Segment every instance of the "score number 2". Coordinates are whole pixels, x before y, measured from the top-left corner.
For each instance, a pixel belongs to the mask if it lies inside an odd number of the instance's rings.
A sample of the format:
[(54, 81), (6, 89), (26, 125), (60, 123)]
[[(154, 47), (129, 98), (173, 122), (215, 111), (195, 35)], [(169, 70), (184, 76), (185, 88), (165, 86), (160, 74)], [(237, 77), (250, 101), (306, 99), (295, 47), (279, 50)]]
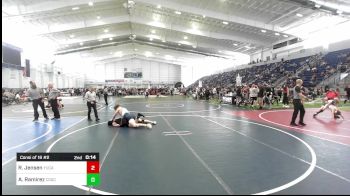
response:
[(88, 161), (87, 164), (87, 173), (99, 173), (99, 162), (97, 161)]

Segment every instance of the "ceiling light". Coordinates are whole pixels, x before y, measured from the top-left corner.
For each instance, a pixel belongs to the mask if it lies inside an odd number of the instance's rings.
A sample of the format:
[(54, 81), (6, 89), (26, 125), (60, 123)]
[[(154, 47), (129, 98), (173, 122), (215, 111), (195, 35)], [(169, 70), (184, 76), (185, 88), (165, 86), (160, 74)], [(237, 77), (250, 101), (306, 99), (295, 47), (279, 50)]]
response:
[(206, 15), (202, 15), (203, 18), (206, 18)]
[(287, 38), (289, 36), (287, 35), (282, 35)]
[(81, 8), (77, 7), (73, 7), (72, 10), (79, 10)]
[(152, 52), (146, 51), (145, 54), (146, 57), (149, 57), (153, 55)]
[(112, 55), (114, 53), (112, 52), (108, 53)]
[(161, 7), (161, 5), (157, 5), (157, 8), (160, 9)]
[(276, 32), (275, 35), (278, 36), (281, 34)]
[(217, 52), (221, 53), (224, 52), (220, 50)]
[(186, 36), (184, 36), (184, 39), (187, 40), (189, 38)]
[(235, 43), (232, 45), (237, 46), (239, 45)]
[(341, 10), (337, 10), (336, 13), (338, 14), (342, 14), (344, 12)]
[(164, 43), (167, 41), (163, 40), (161, 41)]
[(137, 47), (136, 49), (135, 47), (134, 51), (138, 51)]
[(122, 57), (123, 55), (124, 54), (120, 51), (119, 51), (115, 53), (115, 56), (118, 57)]
[(136, 36), (135, 34), (131, 34), (129, 37), (129, 39), (134, 40), (135, 40)]
[(114, 38), (109, 38), (110, 41), (114, 40), (112, 39)]
[(103, 39), (99, 39), (98, 41), (103, 41)]
[(98, 16), (95, 18), (99, 19), (102, 17)]
[(266, 33), (267, 31), (263, 29), (261, 31), (262, 33)]
[(76, 36), (73, 34), (72, 34), (68, 37), (73, 38)]
[(175, 14), (181, 15), (181, 12), (179, 11), (175, 11)]
[(155, 30), (151, 30), (151, 33), (155, 34), (157, 32)]
[(174, 58), (174, 57), (170, 55), (165, 55), (164, 57), (166, 60), (170, 60)]
[(179, 46), (181, 46), (181, 43), (178, 43)]
[(69, 47), (69, 44), (68, 44), (66, 45), (65, 46), (65, 47)]
[(196, 48), (198, 47), (194, 45), (191, 47)]
[(154, 39), (161, 39), (161, 37), (155, 34), (149, 34), (151, 35), (147, 35), (147, 37)]
[(85, 44), (82, 42), (80, 42), (81, 47), (83, 45)]
[(297, 13), (296, 16), (301, 17), (303, 17), (303, 15), (299, 13)]
[(160, 21), (161, 17), (161, 15), (155, 14), (153, 14), (153, 20), (156, 21)]
[(150, 41), (153, 41), (153, 38), (149, 38)]
[(94, 3), (90, 1), (88, 4), (89, 6), (93, 6), (94, 4)]
[(316, 9), (317, 8), (320, 8), (322, 6), (318, 4), (315, 4)]
[(107, 29), (104, 30), (105, 34), (106, 33), (110, 31)]
[(221, 22), (225, 25), (227, 25), (229, 23), (226, 21)]

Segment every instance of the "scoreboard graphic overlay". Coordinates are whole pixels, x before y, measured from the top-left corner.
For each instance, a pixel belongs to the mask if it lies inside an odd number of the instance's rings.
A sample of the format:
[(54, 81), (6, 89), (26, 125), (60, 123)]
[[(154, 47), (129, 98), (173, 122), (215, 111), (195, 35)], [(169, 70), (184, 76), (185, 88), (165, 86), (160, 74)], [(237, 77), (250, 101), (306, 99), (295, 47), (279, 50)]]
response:
[(78, 185), (97, 186), (100, 184), (99, 157), (99, 153), (17, 153), (16, 172), (16, 184), (19, 185)]

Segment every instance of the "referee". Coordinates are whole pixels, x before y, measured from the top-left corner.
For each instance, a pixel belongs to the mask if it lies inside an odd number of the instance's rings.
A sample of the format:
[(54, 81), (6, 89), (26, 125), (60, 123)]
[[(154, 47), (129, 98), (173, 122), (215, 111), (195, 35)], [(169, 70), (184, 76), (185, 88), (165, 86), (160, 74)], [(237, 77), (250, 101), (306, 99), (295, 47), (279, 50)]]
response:
[(50, 83), (48, 85), (49, 96), (48, 94), (48, 100), (51, 106), (52, 110), (54, 114), (54, 118), (50, 119), (53, 120), (60, 120), (60, 114), (58, 108), (63, 106), (60, 103), (58, 99), (58, 97), (60, 94), (60, 93), (57, 89), (53, 88), (53, 84), (51, 83)]
[(99, 121), (98, 115), (96, 107), (96, 95), (95, 88), (92, 88), (88, 90), (85, 95), (85, 99), (87, 100), (88, 114), (88, 121), (92, 121), (91, 118), (90, 113), (91, 115), (91, 108), (93, 108), (95, 116), (96, 121)]
[(36, 86), (35, 82), (31, 81), (30, 82), (30, 88), (27, 92), (27, 96), (31, 99), (33, 103), (32, 103), (34, 111), (34, 120), (32, 121), (38, 121), (39, 115), (38, 111), (38, 107), (39, 105), (43, 113), (44, 118), (47, 120), (49, 119), (47, 114), (45, 108), (42, 96), (42, 91)]
[(296, 85), (293, 89), (293, 100), (294, 110), (292, 118), (290, 125), (293, 126), (297, 126), (297, 123), (296, 125), (295, 121), (299, 112), (300, 110), (299, 125), (304, 126), (306, 125), (303, 121), (305, 113), (305, 111), (302, 99), (307, 99), (307, 97), (303, 95), (301, 90), (303, 82), (301, 79), (297, 79), (296, 81)]

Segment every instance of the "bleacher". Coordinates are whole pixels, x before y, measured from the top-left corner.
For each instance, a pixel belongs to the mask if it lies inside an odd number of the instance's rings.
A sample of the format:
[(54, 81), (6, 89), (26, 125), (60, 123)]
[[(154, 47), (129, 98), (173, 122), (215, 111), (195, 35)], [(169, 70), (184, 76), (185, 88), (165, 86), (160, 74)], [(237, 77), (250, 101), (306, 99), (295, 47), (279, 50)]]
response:
[[(347, 49), (331, 52), (325, 55), (319, 54), (274, 63), (269, 63), (258, 66), (255, 66), (243, 69), (231, 71), (203, 77), (200, 79), (207, 85), (211, 87), (224, 86), (228, 87), (235, 84), (235, 77), (239, 74), (242, 78), (242, 83), (265, 83), (272, 84), (282, 77), (286, 77), (286, 83), (292, 85), (292, 78), (303, 78), (305, 87), (313, 87), (336, 72), (339, 68), (339, 64), (349, 63), (350, 55), (350, 48)], [(305, 70), (300, 72), (297, 77), (295, 74), (298, 69), (304, 66), (309, 66), (309, 68), (305, 68)], [(189, 86), (190, 87), (198, 86), (198, 81)]]
[[(322, 81), (327, 78), (334, 74), (339, 69), (338, 65), (346, 63), (347, 57), (348, 57), (350, 53), (350, 49), (344, 49), (346, 50), (342, 50), (331, 52), (323, 56), (320, 62), (317, 62), (316, 67), (315, 65), (316, 71), (317, 72), (314, 72), (310, 69), (308, 69), (303, 72), (298, 76), (304, 79), (304, 86), (309, 87), (313, 87), (315, 86)], [(312, 80), (313, 75), (315, 75), (317, 79)]]

